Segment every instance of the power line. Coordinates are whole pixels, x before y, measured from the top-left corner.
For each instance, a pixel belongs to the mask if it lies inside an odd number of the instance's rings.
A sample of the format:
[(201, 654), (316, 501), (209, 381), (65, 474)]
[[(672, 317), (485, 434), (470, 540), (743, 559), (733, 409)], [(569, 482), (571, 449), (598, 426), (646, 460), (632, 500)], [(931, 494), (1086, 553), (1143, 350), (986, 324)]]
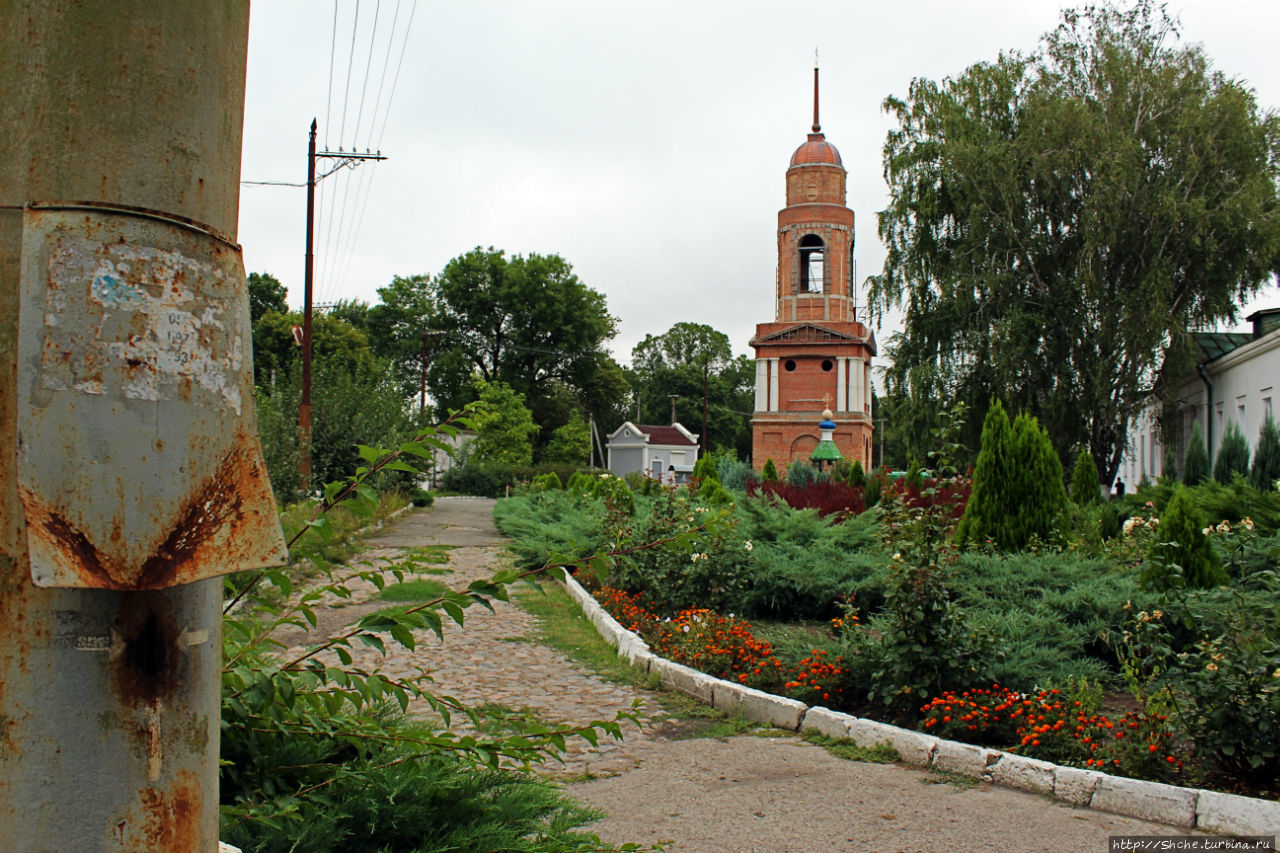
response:
[(338, 0), (335, 0), (333, 22), (331, 30), (331, 47), (326, 108), (325, 137), (325, 147), (329, 148), (329, 137), (330, 117), (332, 110), (333, 73), (336, 48), (337, 20), (338, 16)]
[(370, 73), (372, 66), (374, 46), (376, 39), (381, 0), (376, 0), (374, 20), (371, 29), (369, 43), (369, 48), (364, 75), (364, 81), (361, 86), (361, 95), (355, 127), (352, 134), (353, 142), (358, 141), (364, 106), (366, 100)]

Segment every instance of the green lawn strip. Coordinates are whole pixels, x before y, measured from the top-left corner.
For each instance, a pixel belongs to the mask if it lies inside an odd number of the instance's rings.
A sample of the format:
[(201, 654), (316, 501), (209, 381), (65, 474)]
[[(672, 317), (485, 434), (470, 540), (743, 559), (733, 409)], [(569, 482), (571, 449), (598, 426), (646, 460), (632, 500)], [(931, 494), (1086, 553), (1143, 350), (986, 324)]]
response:
[(863, 747), (848, 739), (837, 739), (824, 735), (813, 729), (806, 729), (801, 735), (805, 741), (823, 748), (835, 757), (847, 760), (881, 764), (894, 763), (900, 761), (900, 755), (895, 748), (886, 743), (878, 744), (872, 747)]
[(514, 590), (513, 601), (537, 618), (537, 640), (558, 651), (608, 681), (654, 691), (662, 711), (647, 724), (660, 727), (664, 721), (680, 721), (682, 725), (671, 730), (670, 736), (676, 739), (699, 737), (721, 738), (750, 731), (760, 727), (738, 715), (730, 715), (678, 692), (664, 689), (657, 674), (642, 672), (634, 667), (599, 635), (595, 627), (583, 614), (579, 606), (558, 583), (543, 580), (534, 587), (526, 585)]

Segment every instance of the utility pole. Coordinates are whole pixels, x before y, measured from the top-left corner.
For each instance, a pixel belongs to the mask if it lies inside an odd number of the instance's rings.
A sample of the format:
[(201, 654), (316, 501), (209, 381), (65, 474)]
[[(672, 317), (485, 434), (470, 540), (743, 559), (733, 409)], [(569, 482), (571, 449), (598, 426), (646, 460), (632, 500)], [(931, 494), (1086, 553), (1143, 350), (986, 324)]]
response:
[(675, 401), (678, 399), (678, 395), (669, 395), (669, 399), (671, 412), (670, 417), (671, 424), (673, 425), (677, 422)]
[[(306, 246), (304, 270), (304, 299), (302, 385), (299, 412), (299, 476), (302, 489), (309, 494), (312, 488), (311, 442), (312, 428), (311, 384), (312, 372), (312, 329), (314, 261), (314, 212), (316, 183), (342, 168), (354, 168), (360, 161), (369, 160), (379, 161), (389, 159), (379, 153), (344, 152), (316, 151), (317, 121), (313, 118), (309, 131), (307, 175), (306, 226)], [(320, 157), (337, 161), (329, 170), (317, 177), (316, 162)]]
[(702, 421), (702, 433), (700, 437), (701, 443), (701, 456), (705, 457), (707, 453), (708, 404), (709, 369), (710, 365), (710, 361), (704, 362), (704, 377)]
[(425, 403), (427, 378), (428, 348), (428, 339), (433, 338), (439, 338), (446, 333), (439, 330), (431, 330), (424, 328), (422, 332), (422, 347), (420, 357), (420, 416), (425, 412)]
[(75, 851), (79, 853), (212, 853), (218, 845), (222, 573), (280, 564), (286, 555), (257, 437), (250, 362), (238, 349), (251, 337), (245, 274), (236, 238), (249, 0), (77, 4), (63, 0), (26, 0), (4, 6), (11, 23), (0, 28), (0, 151), (0, 397), (0, 847), (7, 851)]

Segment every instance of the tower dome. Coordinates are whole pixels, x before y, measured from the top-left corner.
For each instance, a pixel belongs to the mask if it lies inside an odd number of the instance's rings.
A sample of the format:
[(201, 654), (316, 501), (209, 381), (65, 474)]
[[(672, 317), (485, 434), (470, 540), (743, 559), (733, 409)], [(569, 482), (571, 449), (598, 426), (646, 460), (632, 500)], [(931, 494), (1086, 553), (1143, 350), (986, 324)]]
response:
[(825, 140), (824, 134), (816, 132), (808, 135), (807, 141), (797, 148), (790, 160), (790, 167), (809, 164), (821, 164), (842, 166), (842, 162), (838, 151), (835, 146)]

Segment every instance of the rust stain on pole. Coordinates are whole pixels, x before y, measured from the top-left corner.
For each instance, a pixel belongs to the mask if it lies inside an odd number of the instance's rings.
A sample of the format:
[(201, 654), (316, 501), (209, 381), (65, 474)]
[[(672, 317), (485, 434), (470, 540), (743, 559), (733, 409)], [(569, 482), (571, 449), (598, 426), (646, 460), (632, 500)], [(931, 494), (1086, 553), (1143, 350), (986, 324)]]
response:
[(284, 562), (286, 555), (260, 450), (252, 404), (251, 343), (246, 301), (239, 297), (244, 277), (239, 251), (213, 230), (148, 211), (80, 205), (38, 206), (24, 213), (19, 358), (28, 367), (19, 380), (18, 487), (26, 519), (32, 576), (38, 585), (133, 590), (154, 589)]

